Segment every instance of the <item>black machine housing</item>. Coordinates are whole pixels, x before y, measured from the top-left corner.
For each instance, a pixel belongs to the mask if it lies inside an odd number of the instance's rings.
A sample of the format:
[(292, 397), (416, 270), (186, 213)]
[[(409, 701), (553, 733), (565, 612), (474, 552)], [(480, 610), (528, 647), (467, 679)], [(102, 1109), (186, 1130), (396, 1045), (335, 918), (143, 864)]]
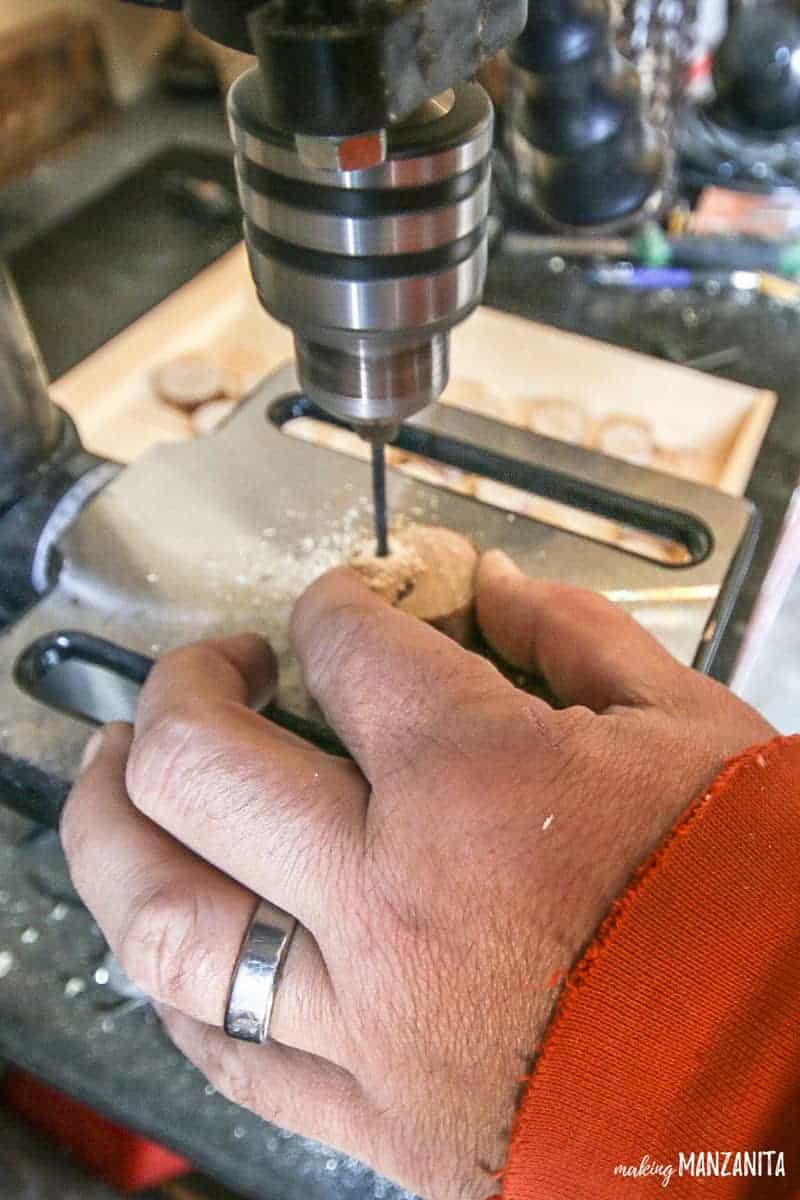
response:
[(307, 136), (344, 137), (381, 129), (408, 116), (430, 97), (470, 77), (483, 61), (499, 51), (523, 30), (527, 11), (526, 0), (367, 0), (217, 0), (131, 0), (152, 7), (183, 11), (194, 27), (217, 42), (258, 56), (269, 124), (278, 129)]

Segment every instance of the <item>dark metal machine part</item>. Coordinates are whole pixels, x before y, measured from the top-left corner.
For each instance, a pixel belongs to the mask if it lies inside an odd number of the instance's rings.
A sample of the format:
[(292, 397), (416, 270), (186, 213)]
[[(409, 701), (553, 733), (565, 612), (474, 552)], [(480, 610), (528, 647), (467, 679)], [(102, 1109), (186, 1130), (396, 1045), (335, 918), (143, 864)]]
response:
[(193, 25), (212, 39), (258, 56), (269, 123), (277, 129), (319, 137), (352, 135), (379, 129), (407, 117), (430, 97), (471, 77), (483, 61), (505, 47), (524, 27), (526, 0), (406, 0), (397, 3), (377, 0), (194, 0), (159, 5), (182, 10)]
[(682, 174), (686, 185), (696, 191), (709, 184), (770, 195), (785, 188), (789, 195), (800, 185), (800, 8), (794, 0), (777, 0), (768, 4), (736, 4), (725, 38), (714, 55), (714, 95), (705, 105), (690, 110), (681, 130)]
[[(199, 210), (185, 205), (174, 193), (174, 177), (211, 181), (234, 196), (237, 187), (231, 157), (199, 145), (167, 144), (149, 151), (146, 142), (144, 155), (108, 187), (75, 210), (59, 216), (35, 237), (9, 254), (10, 267), (50, 377), (58, 378), (231, 248), (241, 239), (241, 219), (238, 211), (229, 222), (204, 218)], [(58, 303), (54, 300), (53, 278), (59, 278)], [(132, 141), (127, 120), (120, 131)]]
[(385, 557), (389, 554), (386, 487), (385, 443), (376, 439), (372, 444), (371, 454), (373, 509), (375, 515), (376, 537), (376, 553), (378, 557)]
[[(82, 448), (72, 421), (49, 401), (45, 375), (60, 376), (238, 241), (241, 222), (235, 200), (235, 176), (229, 157), (198, 147), (163, 146), (103, 194), (29, 244), (18, 247), (8, 255), (13, 280), (0, 278), (2, 401), (0, 408), (0, 630), (23, 612), (38, 596), (32, 578), (37, 552), (43, 553), (42, 539), (69, 519), (92, 489), (91, 475), (100, 484), (109, 472)], [(224, 224), (178, 202), (170, 185), (175, 178), (212, 181), (230, 196), (236, 218)], [(48, 567), (43, 561), (37, 565), (38, 587), (43, 587)], [(86, 278), (87, 265), (102, 261), (105, 269)], [(60, 278), (59, 303), (53, 304), (53, 276)], [(15, 288), (21, 293), (26, 316), (16, 309)], [(30, 340), (28, 321), (37, 335)]]
[[(0, 632), (27, 609), (39, 594), (33, 582), (34, 565), (44, 548), (42, 541), (56, 511), (61, 507), (64, 512), (69, 506), (69, 496), (76, 497), (81, 488), (81, 481), (102, 465), (96, 457), (83, 450), (71, 421), (65, 419), (63, 440), (58, 453), (52, 456), (41, 479), (0, 516)], [(57, 572), (57, 551), (51, 561), (42, 561), (42, 579)]]
[(763, 132), (783, 132), (796, 139), (800, 125), (800, 7), (791, 0), (777, 0), (770, 4), (737, 6), (724, 40), (715, 54), (713, 68), (716, 94), (715, 115), (722, 122)]
[(0, 514), (28, 492), (42, 476), (52, 458), (59, 453), (66, 432), (62, 415), (49, 398), (43, 366), (12, 280), (6, 270), (0, 264)]
[(5, 566), (0, 593), (0, 629), (23, 611), (37, 595), (36, 576), (41, 588), (49, 578), (46, 546), (47, 530), (61, 527), (57, 513), (70, 510), (69, 495), (81, 487), (80, 481), (98, 462), (83, 452), (72, 421), (50, 401), (43, 362), (10, 274), (0, 265), (0, 562)]
[(532, 0), (524, 33), (511, 45), (509, 92), (503, 116), (503, 149), (509, 169), (502, 177), (507, 184), (506, 200), (540, 224), (563, 229), (615, 230), (629, 227), (655, 215), (663, 205), (670, 168), (669, 148), (645, 118), (637, 71), (613, 48), (607, 5), (590, 0)]

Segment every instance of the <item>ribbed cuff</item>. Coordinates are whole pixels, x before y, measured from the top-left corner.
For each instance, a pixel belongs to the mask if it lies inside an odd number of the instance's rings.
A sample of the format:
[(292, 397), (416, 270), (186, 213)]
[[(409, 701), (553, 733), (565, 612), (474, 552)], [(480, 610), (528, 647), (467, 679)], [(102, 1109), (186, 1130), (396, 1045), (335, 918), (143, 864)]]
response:
[[(502, 1186), (502, 1200), (634, 1200), (648, 1196), (696, 1197), (701, 1186), (715, 1200), (800, 1196), (800, 739), (798, 735), (755, 747), (731, 761), (640, 871), (601, 927), (589, 951), (569, 977), (517, 1116)], [(720, 1171), (714, 1178), (698, 1173), (698, 1167)], [(775, 1175), (781, 1153), (785, 1175)], [(756, 1166), (762, 1174), (735, 1174)]]

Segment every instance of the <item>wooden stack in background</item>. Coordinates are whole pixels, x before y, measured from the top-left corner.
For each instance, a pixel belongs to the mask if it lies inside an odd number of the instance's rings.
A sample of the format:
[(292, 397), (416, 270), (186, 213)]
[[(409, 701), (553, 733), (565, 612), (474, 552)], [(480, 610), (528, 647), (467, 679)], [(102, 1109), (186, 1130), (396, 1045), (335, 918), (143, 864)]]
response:
[[(652, 448), (645, 465), (738, 495), (743, 494), (775, 406), (775, 395), (487, 308), (481, 308), (452, 333), (451, 380), (443, 401), (516, 426), (552, 434), (541, 418), (566, 407), (582, 419), (580, 434), (569, 439), (610, 452), (597, 438), (612, 419), (647, 428)], [(224, 416), (259, 380), (293, 357), (292, 334), (263, 312), (255, 293), (244, 247), (240, 244), (54, 384), (51, 394), (74, 418), (89, 451), (122, 462), (131, 462), (157, 442), (185, 442), (200, 432), (198, 417), (209, 404), (189, 413), (164, 402), (153, 383), (163, 365), (183, 360), (211, 366), (226, 379), (222, 407), (209, 415)]]

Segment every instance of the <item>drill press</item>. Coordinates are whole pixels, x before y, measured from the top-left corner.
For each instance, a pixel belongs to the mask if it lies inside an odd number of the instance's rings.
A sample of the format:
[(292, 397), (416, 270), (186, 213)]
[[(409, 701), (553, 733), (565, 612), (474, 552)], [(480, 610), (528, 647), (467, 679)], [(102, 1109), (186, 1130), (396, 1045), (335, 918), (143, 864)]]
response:
[(294, 330), (299, 381), (310, 399), (333, 418), (348, 423), (372, 444), (373, 496), (378, 554), (388, 553), (384, 448), (402, 421), (440, 396), (448, 381), (448, 332), (479, 303), (485, 275), (492, 107), (480, 85), (461, 82), (523, 29), (526, 0), (426, 0), (410, 3), (363, 0), (170, 0), (160, 7), (185, 8), (188, 20), (214, 40), (257, 55), (258, 66), (240, 78), (230, 91), (229, 113), (250, 263), (261, 302), (270, 314)]

